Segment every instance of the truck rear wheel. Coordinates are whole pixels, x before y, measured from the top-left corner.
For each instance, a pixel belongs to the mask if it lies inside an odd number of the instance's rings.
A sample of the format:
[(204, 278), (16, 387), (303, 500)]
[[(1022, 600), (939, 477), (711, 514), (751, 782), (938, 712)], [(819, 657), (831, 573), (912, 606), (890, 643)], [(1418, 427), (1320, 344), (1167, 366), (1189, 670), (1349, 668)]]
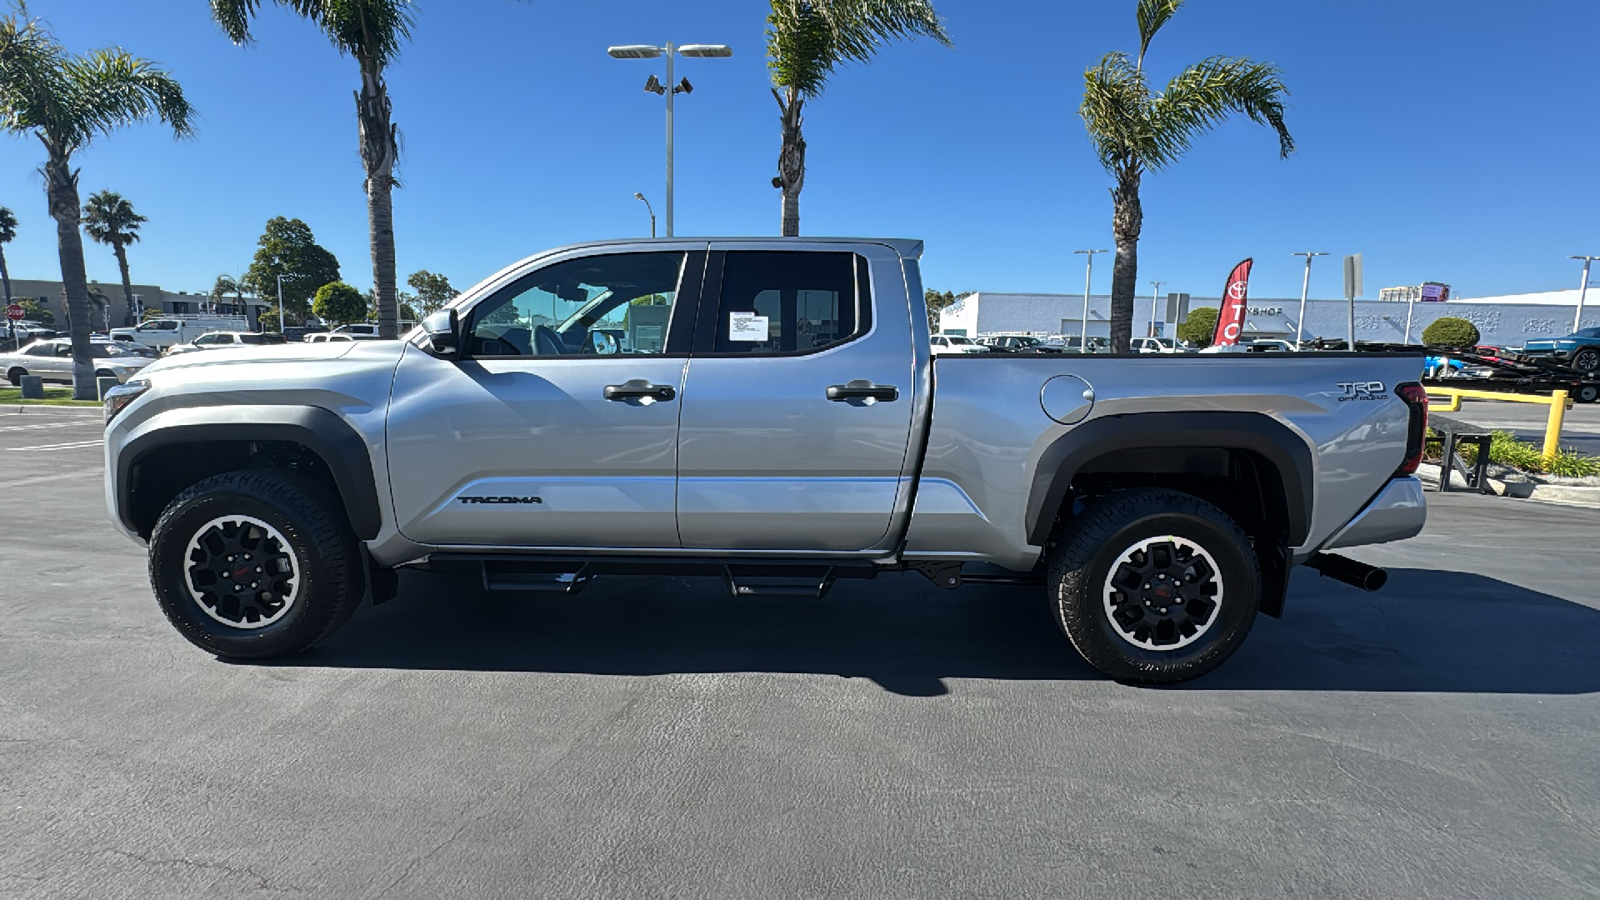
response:
[(165, 509), (151, 533), (149, 574), (157, 600), (168, 619), (189, 642), (226, 659), (260, 659), (288, 656), (305, 649), (344, 622), (363, 596), (359, 555), (353, 533), (320, 484), (303, 475), (269, 468), (227, 472), (206, 479), (181, 492)]
[(1244, 641), (1257, 613), (1261, 591), (1258, 559), (1246, 535), (1228, 515), (1197, 497), (1172, 490), (1138, 489), (1116, 493), (1094, 502), (1064, 525), (1049, 549), (1047, 582), (1058, 623), (1079, 653), (1099, 671), (1117, 680), (1154, 684), (1180, 682), (1206, 674), (1224, 662)]

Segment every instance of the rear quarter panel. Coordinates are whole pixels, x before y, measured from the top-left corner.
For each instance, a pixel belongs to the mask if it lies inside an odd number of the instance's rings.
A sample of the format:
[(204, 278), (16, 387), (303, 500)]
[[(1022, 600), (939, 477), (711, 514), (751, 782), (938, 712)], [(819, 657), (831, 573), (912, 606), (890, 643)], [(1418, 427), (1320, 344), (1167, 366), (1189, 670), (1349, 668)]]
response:
[[(1033, 476), (1046, 447), (1084, 422), (1064, 426), (1046, 415), (1040, 399), (1044, 383), (1057, 374), (1073, 374), (1091, 384), (1096, 399), (1086, 421), (1145, 413), (1216, 411), (1257, 413), (1280, 423), (1311, 449), (1313, 463), (1309, 537), (1296, 553), (1299, 558), (1327, 541), (1384, 486), (1404, 457), (1410, 410), (1393, 392), (1395, 385), (1421, 378), (1422, 357), (1368, 354), (1238, 355), (1152, 355), (1037, 357), (938, 357), (935, 362), (932, 418), (922, 476), (906, 543), (906, 558), (972, 559), (1026, 571), (1037, 562), (1041, 548), (1028, 542), (1027, 504)], [(1341, 386), (1379, 381), (1385, 390), (1370, 396)]]

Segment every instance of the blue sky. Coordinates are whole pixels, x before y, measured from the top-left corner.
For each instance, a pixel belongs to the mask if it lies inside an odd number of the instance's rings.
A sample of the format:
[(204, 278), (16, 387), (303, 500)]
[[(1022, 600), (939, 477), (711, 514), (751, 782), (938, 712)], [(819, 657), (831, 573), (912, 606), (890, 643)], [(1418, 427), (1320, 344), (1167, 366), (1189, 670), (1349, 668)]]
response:
[[(1193, 0), (1155, 41), (1146, 65), (1159, 81), (1207, 54), (1247, 55), (1279, 64), (1293, 93), (1288, 121), (1301, 151), (1280, 162), (1271, 132), (1241, 120), (1204, 137), (1177, 168), (1145, 179), (1139, 284), (1214, 296), (1237, 259), (1255, 257), (1253, 296), (1298, 296), (1302, 267), (1293, 250), (1331, 251), (1313, 272), (1312, 296), (1340, 295), (1339, 255), (1365, 253), (1367, 296), (1382, 286), (1440, 279), (1465, 296), (1577, 287), (1576, 253), (1599, 253), (1591, 159), (1600, 142), (1590, 106), (1597, 71), (1583, 36), (1600, 30), (1600, 4), (1539, 0), (1518, 4), (1432, 0), (1349, 0), (1335, 4), (1265, 0)], [(763, 2), (706, 0), (689, 3), (420, 0), (417, 33), (388, 77), (404, 148), (395, 208), (400, 278), (421, 267), (445, 273), (462, 289), (532, 251), (575, 241), (649, 233), (647, 214), (631, 194), (641, 190), (663, 211), (663, 102), (639, 88), (661, 61), (613, 61), (603, 50), (617, 43), (729, 43), (732, 59), (679, 61), (697, 90), (677, 103), (677, 234), (776, 234), (778, 119), (765, 72)], [(942, 0), (955, 50), (924, 41), (888, 46), (872, 65), (844, 67), (807, 111), (808, 173), (802, 200), (802, 233), (923, 237), (925, 282), (938, 289), (1072, 293), (1083, 289), (1082, 247), (1111, 247), (1109, 188), (1076, 115), (1085, 69), (1109, 49), (1136, 50), (1133, 0)], [(77, 156), (83, 192), (117, 189), (151, 220), (131, 255), (134, 280), (177, 290), (206, 290), (219, 272), (242, 273), (268, 217), (302, 217), (359, 288), (372, 283), (354, 113), (355, 67), (310, 26), (269, 5), (257, 23), (257, 44), (236, 49), (209, 20), (206, 0), (30, 0), (72, 51), (115, 44), (161, 63), (179, 78), (200, 114), (197, 137), (177, 143), (157, 124), (116, 132)], [(22, 220), (19, 238), (6, 249), (13, 277), (59, 278), (53, 224), (46, 215), (37, 141), (0, 138), (0, 200)], [(114, 283), (119, 276), (108, 248), (86, 245), (90, 278)], [(1109, 255), (1096, 264), (1095, 292), (1110, 289)]]

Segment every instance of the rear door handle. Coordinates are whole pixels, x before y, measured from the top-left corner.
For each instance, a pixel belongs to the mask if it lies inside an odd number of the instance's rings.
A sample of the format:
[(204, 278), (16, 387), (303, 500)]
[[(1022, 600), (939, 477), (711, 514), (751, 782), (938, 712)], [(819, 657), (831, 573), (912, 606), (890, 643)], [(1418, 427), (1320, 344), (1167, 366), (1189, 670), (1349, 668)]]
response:
[(656, 385), (642, 379), (635, 379), (620, 384), (606, 385), (603, 390), (604, 399), (612, 401), (624, 402), (632, 400), (672, 401), (676, 395), (675, 389), (668, 385)]
[(829, 386), (826, 390), (827, 400), (839, 402), (865, 401), (880, 402), (889, 402), (898, 399), (898, 390), (896, 386), (888, 385), (878, 385), (868, 380), (854, 380), (845, 384)]

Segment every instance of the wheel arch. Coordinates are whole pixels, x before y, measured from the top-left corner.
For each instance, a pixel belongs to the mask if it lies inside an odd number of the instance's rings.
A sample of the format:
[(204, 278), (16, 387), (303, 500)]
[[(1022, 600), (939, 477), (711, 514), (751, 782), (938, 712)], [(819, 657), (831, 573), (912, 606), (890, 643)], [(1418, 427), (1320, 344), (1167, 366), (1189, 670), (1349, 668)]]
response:
[(1262, 613), (1281, 615), (1290, 564), (1289, 549), (1308, 541), (1313, 513), (1315, 458), (1309, 444), (1287, 426), (1264, 413), (1208, 411), (1133, 414), (1092, 420), (1072, 429), (1048, 445), (1038, 458), (1028, 499), (1027, 524), (1030, 544), (1046, 545), (1058, 520), (1076, 499), (1129, 487), (1167, 487), (1197, 496), (1228, 512), (1255, 538), (1263, 577)]
[(367, 444), (351, 425), (332, 411), (318, 407), (255, 407), (248, 410), (229, 410), (224, 420), (173, 423), (155, 427), (127, 441), (116, 455), (116, 496), (118, 515), (125, 527), (147, 539), (162, 510), (183, 489), (207, 477), (227, 471), (262, 466), (308, 471), (333, 490), (358, 540), (375, 538), (382, 524), (378, 492)]

